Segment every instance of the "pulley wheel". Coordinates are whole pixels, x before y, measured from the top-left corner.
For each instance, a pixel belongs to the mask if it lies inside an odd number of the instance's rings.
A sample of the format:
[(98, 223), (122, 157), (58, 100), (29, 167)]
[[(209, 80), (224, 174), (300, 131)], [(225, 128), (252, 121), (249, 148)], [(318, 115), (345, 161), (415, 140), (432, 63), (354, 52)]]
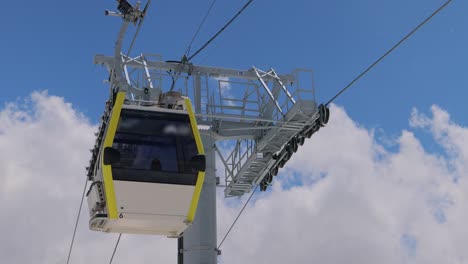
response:
[(301, 146), (303, 145), (305, 141), (305, 137), (303, 136), (299, 136), (298, 144)]
[(298, 148), (298, 141), (296, 137), (293, 137), (291, 141), (291, 144), (293, 152), (297, 152)]
[(263, 179), (260, 183), (260, 190), (262, 191), (266, 191), (267, 187), (267, 185)]
[(278, 167), (279, 165), (279, 168), (283, 168), (287, 161), (284, 157), (279, 163)]
[(292, 149), (290, 149), (286, 154), (283, 160), (287, 161), (291, 158), (293, 154)]
[(264, 179), (267, 184), (271, 184), (273, 179), (273, 177), (271, 173), (268, 173), (266, 174)]
[(288, 156), (288, 159), (291, 157), (294, 151), (294, 149), (291, 143), (293, 142), (291, 142), (287, 145), (290, 146), (286, 148)]
[(286, 152), (288, 152), (289, 154), (289, 152), (293, 150), (291, 150), (291, 146), (290, 142), (286, 144), (285, 148)]
[(271, 171), (271, 173), (274, 177), (275, 176), (277, 175), (279, 170), (278, 166), (274, 166)]
[(324, 126), (328, 123), (329, 119), (329, 109), (325, 106), (322, 104), (320, 104), (318, 108), (319, 114), (319, 120), (320, 126)]

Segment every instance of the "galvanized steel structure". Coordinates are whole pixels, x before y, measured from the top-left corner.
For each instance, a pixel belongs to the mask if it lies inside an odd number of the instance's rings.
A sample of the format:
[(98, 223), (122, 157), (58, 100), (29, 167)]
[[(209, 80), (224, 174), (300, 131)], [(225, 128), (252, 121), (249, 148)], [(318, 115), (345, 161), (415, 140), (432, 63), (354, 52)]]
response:
[[(185, 61), (177, 62), (162, 60), (161, 55), (143, 54), (132, 57), (122, 51), (122, 41), (130, 23), (140, 23), (146, 12), (146, 8), (142, 11), (137, 7), (129, 9), (122, 9), (120, 14), (107, 11), (106, 14), (123, 17), (123, 24), (116, 43), (114, 56), (95, 55), (94, 63), (106, 66), (108, 70), (111, 96), (117, 92), (125, 91), (129, 97), (141, 101), (155, 101), (161, 93), (173, 89), (192, 99), (204, 145), (207, 163), (205, 181), (200, 198), (198, 210), (193, 224), (179, 239), (179, 263), (190, 264), (201, 263), (212, 264), (217, 263), (217, 257), (221, 252), (217, 249), (216, 232), (216, 187), (224, 187), (225, 197), (241, 196), (250, 192), (259, 184), (264, 191), (272, 182), (273, 178), (296, 151), (301, 144), (328, 121), (328, 109), (322, 105), (318, 106), (315, 99), (311, 70), (302, 69), (294, 71), (290, 74), (278, 74), (274, 69), (262, 70), (255, 67), (245, 70), (232, 69), (194, 65)], [(217, 173), (216, 155), (223, 169)], [(220, 141), (228, 141), (222, 147), (218, 147)]]

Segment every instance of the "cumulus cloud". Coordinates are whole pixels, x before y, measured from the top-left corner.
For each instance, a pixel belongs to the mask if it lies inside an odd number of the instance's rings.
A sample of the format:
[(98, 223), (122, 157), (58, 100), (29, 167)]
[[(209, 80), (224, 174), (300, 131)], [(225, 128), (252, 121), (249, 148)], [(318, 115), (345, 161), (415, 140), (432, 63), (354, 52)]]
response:
[(50, 97), (45, 93), (34, 93), (27, 101), (7, 104), (0, 113), (0, 173), (2, 180), (0, 188), (2, 215), (0, 227), (2, 235), (2, 244), (0, 252), (3, 261), (10, 263), (27, 263), (34, 259), (43, 262), (51, 256), (59, 254), (61, 245), (65, 240), (63, 227), (72, 223), (72, 201), (77, 199), (69, 194), (78, 191), (75, 187), (81, 185), (83, 177), (76, 177), (84, 171), (82, 166), (87, 154), (83, 146), (91, 143), (92, 128), (83, 116), (76, 113), (71, 106), (58, 97)]
[[(277, 177), (270, 191), (255, 196), (222, 248), (221, 263), (468, 263), (468, 232), (465, 225), (468, 215), (468, 184), (466, 179), (468, 170), (468, 129), (452, 122), (448, 113), (436, 106), (432, 107), (430, 116), (414, 109), (411, 115), (408, 130), (404, 130), (396, 141), (397, 150), (388, 150), (372, 131), (355, 123), (341, 107), (333, 106), (330, 124), (321, 130), (303, 145)], [(3, 216), (0, 220), (0, 255), (4, 263), (65, 263), (79, 200), (85, 179), (84, 168), (87, 164), (97, 127), (61, 98), (41, 92), (32, 94), (28, 99), (6, 104), (0, 111), (0, 173), (2, 181), (0, 188), (0, 206)], [(123, 235), (114, 263), (176, 263), (176, 240), (151, 236)], [(71, 263), (108, 263), (117, 235), (89, 231), (87, 227), (87, 209), (85, 204), (82, 213)], [(225, 233), (245, 198), (226, 201), (218, 199), (219, 239)], [(430, 153), (415, 135), (417, 131), (429, 133), (433, 142), (441, 145), (442, 153)]]
[[(465, 246), (468, 242), (468, 233), (464, 224), (468, 216), (468, 186), (466, 176), (468, 129), (451, 122), (448, 113), (435, 106), (431, 108), (431, 117), (414, 110), (410, 122), (412, 128), (429, 131), (434, 142), (440, 144), (449, 155), (427, 152), (412, 131), (402, 131), (396, 143), (398, 150), (391, 152), (377, 139), (371, 131), (353, 122), (342, 108), (333, 106), (330, 124), (315, 135), (295, 154), (282, 173), (276, 177), (272, 191), (262, 195), (247, 210), (224, 246), (223, 257), (226, 263), (345, 263), (468, 263), (468, 253)], [(220, 207), (220, 215), (230, 215), (234, 210)], [(224, 229), (229, 217), (225, 216), (219, 222)]]
[[(65, 102), (63, 98), (49, 95), (45, 92), (35, 92), (28, 99), (6, 104), (0, 111), (0, 176), (2, 180), (0, 187), (0, 206), (2, 213), (0, 220), (0, 232), (2, 236), (0, 243), (1, 263), (65, 263), (80, 200), (86, 176), (85, 171), (90, 155), (89, 150), (94, 143), (94, 133), (97, 129), (97, 125), (93, 125), (83, 115), (74, 110), (71, 104)], [(108, 263), (117, 235), (109, 234), (88, 231), (87, 224), (87, 210), (85, 201), (70, 263)], [(153, 263), (155, 258), (167, 263), (176, 259), (175, 254), (168, 254), (176, 251), (176, 241), (163, 238), (142, 237), (127, 235), (121, 239), (121, 249), (116, 256), (121, 263), (128, 263), (134, 260), (138, 263)]]

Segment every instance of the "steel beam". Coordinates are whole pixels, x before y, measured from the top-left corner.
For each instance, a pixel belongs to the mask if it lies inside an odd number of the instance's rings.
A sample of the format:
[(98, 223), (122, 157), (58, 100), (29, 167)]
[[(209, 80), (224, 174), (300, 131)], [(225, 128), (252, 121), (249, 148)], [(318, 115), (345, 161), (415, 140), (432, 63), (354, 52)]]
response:
[[(182, 64), (172, 62), (154, 61), (147, 61), (145, 66), (143, 62), (144, 61), (140, 61), (140, 57), (135, 58), (127, 58), (125, 64), (128, 67), (142, 68), (147, 67), (150, 69), (187, 73), (198, 75), (206, 75), (210, 77), (216, 77), (239, 78), (249, 80), (258, 80), (258, 77), (253, 70), (242, 70), (223, 68), (203, 66), (197, 66), (189, 64), (182, 65)], [(94, 58), (94, 63), (104, 65), (113, 66), (115, 62), (114, 57), (102, 55), (96, 55)], [(277, 75), (283, 82), (292, 83), (295, 81), (295, 77), (290, 74), (285, 75)], [(268, 75), (262, 78), (264, 81), (273, 81), (277, 79), (273, 76)], [(145, 59), (149, 59), (146, 55)]]

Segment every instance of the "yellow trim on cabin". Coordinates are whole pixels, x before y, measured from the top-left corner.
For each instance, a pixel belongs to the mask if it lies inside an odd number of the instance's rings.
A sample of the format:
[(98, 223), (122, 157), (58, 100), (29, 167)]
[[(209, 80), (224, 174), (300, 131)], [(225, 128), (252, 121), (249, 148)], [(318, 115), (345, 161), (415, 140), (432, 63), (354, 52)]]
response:
[(108, 212), (108, 219), (117, 219), (118, 217), (116, 199), (113, 180), (112, 174), (112, 170), (111, 165), (104, 165), (103, 158), (104, 148), (108, 147), (112, 147), (118, 124), (120, 117), (120, 115), (125, 97), (126, 93), (124, 92), (119, 92), (116, 97), (115, 103), (112, 109), (112, 112), (109, 121), (102, 150), (101, 158), (101, 162), (103, 177), (107, 208)]
[(185, 103), (187, 111), (189, 115), (191, 125), (194, 137), (196, 142), (197, 148), (199, 154), (205, 154), (201, 138), (198, 128), (197, 123), (192, 106), (191, 102), (189, 98), (185, 98)]
[[(197, 208), (205, 177), (205, 172), (199, 172), (192, 199), (190, 207), (187, 216), (187, 221), (191, 223), (194, 219)], [(198, 152), (201, 156), (205, 154), (200, 134), (198, 128), (197, 123), (191, 102), (189, 98), (185, 98), (185, 105), (189, 116), (192, 129), (194, 138), (196, 142)]]
[(193, 222), (198, 204), (203, 185), (205, 176), (205, 172), (199, 172), (198, 174), (198, 178), (196, 183), (192, 200), (187, 217), (188, 222)]

